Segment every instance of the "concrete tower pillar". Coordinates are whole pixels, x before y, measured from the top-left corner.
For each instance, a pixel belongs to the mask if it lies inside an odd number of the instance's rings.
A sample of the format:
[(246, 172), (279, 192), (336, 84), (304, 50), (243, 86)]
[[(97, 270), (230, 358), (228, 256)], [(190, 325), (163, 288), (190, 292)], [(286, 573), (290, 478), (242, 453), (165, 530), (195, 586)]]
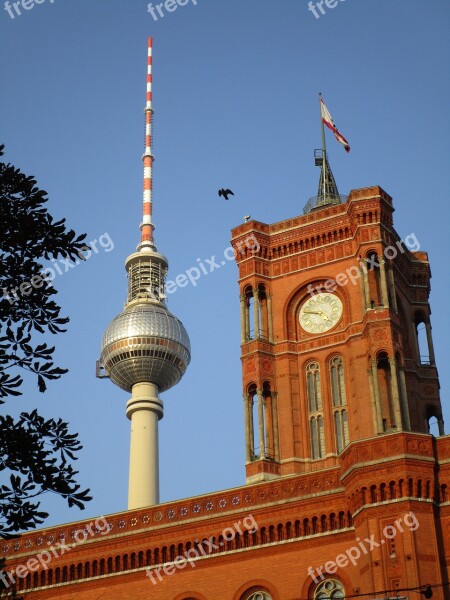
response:
[(129, 510), (157, 504), (159, 503), (159, 461), (158, 438), (158, 422), (163, 416), (163, 403), (158, 397), (158, 387), (151, 383), (136, 383), (132, 389), (132, 396), (127, 403), (126, 413), (131, 422), (130, 457), (128, 506)]

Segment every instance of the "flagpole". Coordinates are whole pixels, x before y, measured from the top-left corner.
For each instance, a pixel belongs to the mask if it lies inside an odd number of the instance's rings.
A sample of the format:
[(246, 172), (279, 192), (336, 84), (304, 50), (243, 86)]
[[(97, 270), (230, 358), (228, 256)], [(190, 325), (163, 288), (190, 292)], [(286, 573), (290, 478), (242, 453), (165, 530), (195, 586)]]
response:
[(325, 133), (324, 124), (322, 116), (322, 95), (319, 91), (320, 118), (321, 122), (322, 144), (322, 168), (323, 190), (323, 200), (325, 203), (326, 193), (326, 181), (325, 183), (326, 177), (325, 178), (326, 170), (326, 146)]

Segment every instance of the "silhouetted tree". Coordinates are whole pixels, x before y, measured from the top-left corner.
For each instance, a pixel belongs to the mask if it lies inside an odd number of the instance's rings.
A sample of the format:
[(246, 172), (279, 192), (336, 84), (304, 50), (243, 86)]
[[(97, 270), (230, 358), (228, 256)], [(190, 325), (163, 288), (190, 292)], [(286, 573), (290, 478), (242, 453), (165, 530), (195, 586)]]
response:
[(17, 594), (16, 587), (15, 583), (13, 584), (4, 569), (6, 564), (6, 560), (4, 558), (0, 558), (0, 599), (19, 600), (25, 600), (25, 597)]
[[(54, 347), (46, 344), (47, 334), (62, 333), (69, 318), (60, 316), (61, 309), (52, 298), (57, 293), (51, 282), (48, 260), (83, 260), (84, 235), (77, 236), (73, 230), (66, 230), (65, 219), (56, 222), (44, 206), (47, 201), (47, 194), (36, 186), (36, 181), (11, 165), (0, 161), (0, 405), (7, 396), (20, 396), (24, 370), (36, 376), (39, 392), (45, 392), (47, 380), (59, 379), (67, 370), (54, 365), (53, 360)], [(76, 454), (82, 447), (75, 434), (69, 433), (68, 424), (59, 419), (44, 419), (36, 409), (29, 413), (22, 412), (18, 418), (0, 414), (0, 471), (2, 478), (0, 489), (0, 537), (9, 537), (15, 532), (35, 527), (49, 515), (39, 510), (40, 501), (35, 499), (45, 492), (53, 492), (82, 509), (86, 501), (90, 500), (89, 490), (81, 491), (74, 478), (77, 473), (68, 461), (77, 459)], [(0, 146), (0, 158), (4, 153), (4, 146)]]

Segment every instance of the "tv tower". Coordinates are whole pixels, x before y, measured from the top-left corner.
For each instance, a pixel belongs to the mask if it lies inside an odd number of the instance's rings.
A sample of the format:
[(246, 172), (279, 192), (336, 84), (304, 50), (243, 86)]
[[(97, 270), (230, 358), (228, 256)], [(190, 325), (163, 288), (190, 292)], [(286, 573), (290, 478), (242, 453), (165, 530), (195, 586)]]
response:
[(143, 160), (144, 167), (143, 216), (141, 227), (141, 239), (136, 251), (127, 258), (125, 264), (128, 275), (128, 298), (124, 309), (108, 326), (102, 340), (100, 360), (108, 377), (117, 385), (131, 394), (126, 406), (126, 414), (131, 422), (131, 431), (128, 510), (159, 503), (159, 477), (158, 422), (163, 416), (163, 404), (159, 397), (159, 393), (169, 389), (179, 382), (185, 372), (190, 361), (190, 341), (184, 326), (167, 308), (165, 302), (165, 280), (168, 269), (168, 259), (157, 251), (153, 236), (154, 226), (152, 222), (152, 169), (154, 158), (152, 154), (152, 38), (148, 38), (147, 100), (145, 110), (146, 132)]

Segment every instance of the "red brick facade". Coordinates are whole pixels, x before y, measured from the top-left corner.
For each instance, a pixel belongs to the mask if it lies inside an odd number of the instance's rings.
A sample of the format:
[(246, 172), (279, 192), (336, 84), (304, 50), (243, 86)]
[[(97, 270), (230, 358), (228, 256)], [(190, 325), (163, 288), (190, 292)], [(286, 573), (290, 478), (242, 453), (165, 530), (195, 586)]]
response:
[[(392, 225), (393, 200), (379, 187), (352, 191), (346, 204), (328, 207), (273, 225), (250, 221), (234, 229), (232, 242), (237, 254), (241, 303), (243, 392), (246, 423), (247, 485), (213, 494), (43, 530), (0, 544), (8, 565), (25, 597), (94, 600), (126, 599), (203, 600), (310, 600), (317, 594), (341, 590), (346, 596), (433, 585), (433, 599), (449, 598), (450, 528), (450, 436), (434, 437), (428, 433), (428, 420), (436, 418), (443, 433), (438, 377), (434, 361), (428, 303), (430, 271), (426, 254), (420, 250), (415, 236), (401, 242)], [(427, 333), (426, 357), (415, 330), (422, 323)], [(400, 592), (401, 597), (420, 598), (418, 591)]]
[[(233, 230), (233, 243), (236, 249), (239, 268), (242, 312), (250, 312), (248, 319), (256, 312), (249, 302), (259, 303), (259, 336), (254, 334), (255, 323), (243, 325), (242, 353), (244, 397), (255, 396), (261, 390), (264, 403), (268, 405), (266, 419), (269, 439), (278, 429), (279, 443), (278, 453), (269, 448), (268, 456), (277, 459), (247, 465), (247, 473), (250, 477), (263, 470), (270, 476), (298, 473), (339, 464), (337, 441), (330, 425), (333, 420), (329, 362), (335, 357), (342, 359), (348, 423), (348, 441), (364, 440), (386, 432), (406, 430), (428, 433), (427, 421), (431, 416), (442, 419), (439, 396), (439, 385), (431, 347), (426, 364), (421, 364), (416, 337), (416, 324), (423, 323), (431, 331), (428, 300), (430, 272), (426, 253), (408, 250), (407, 242), (416, 249), (419, 241), (413, 234), (403, 243), (392, 226), (393, 200), (379, 187), (353, 191), (345, 204), (333, 206), (273, 225), (250, 221)], [(343, 307), (340, 321), (326, 333), (304, 331), (298, 317), (300, 307), (317, 291), (340, 298)], [(309, 414), (305, 368), (313, 361), (320, 372), (323, 409), (312, 412), (320, 413), (324, 423), (324, 460), (312, 460), (309, 435)], [(278, 423), (273, 424), (271, 404), (277, 404)], [(378, 420), (374, 394), (380, 396)], [(253, 251), (254, 239), (260, 249)]]

